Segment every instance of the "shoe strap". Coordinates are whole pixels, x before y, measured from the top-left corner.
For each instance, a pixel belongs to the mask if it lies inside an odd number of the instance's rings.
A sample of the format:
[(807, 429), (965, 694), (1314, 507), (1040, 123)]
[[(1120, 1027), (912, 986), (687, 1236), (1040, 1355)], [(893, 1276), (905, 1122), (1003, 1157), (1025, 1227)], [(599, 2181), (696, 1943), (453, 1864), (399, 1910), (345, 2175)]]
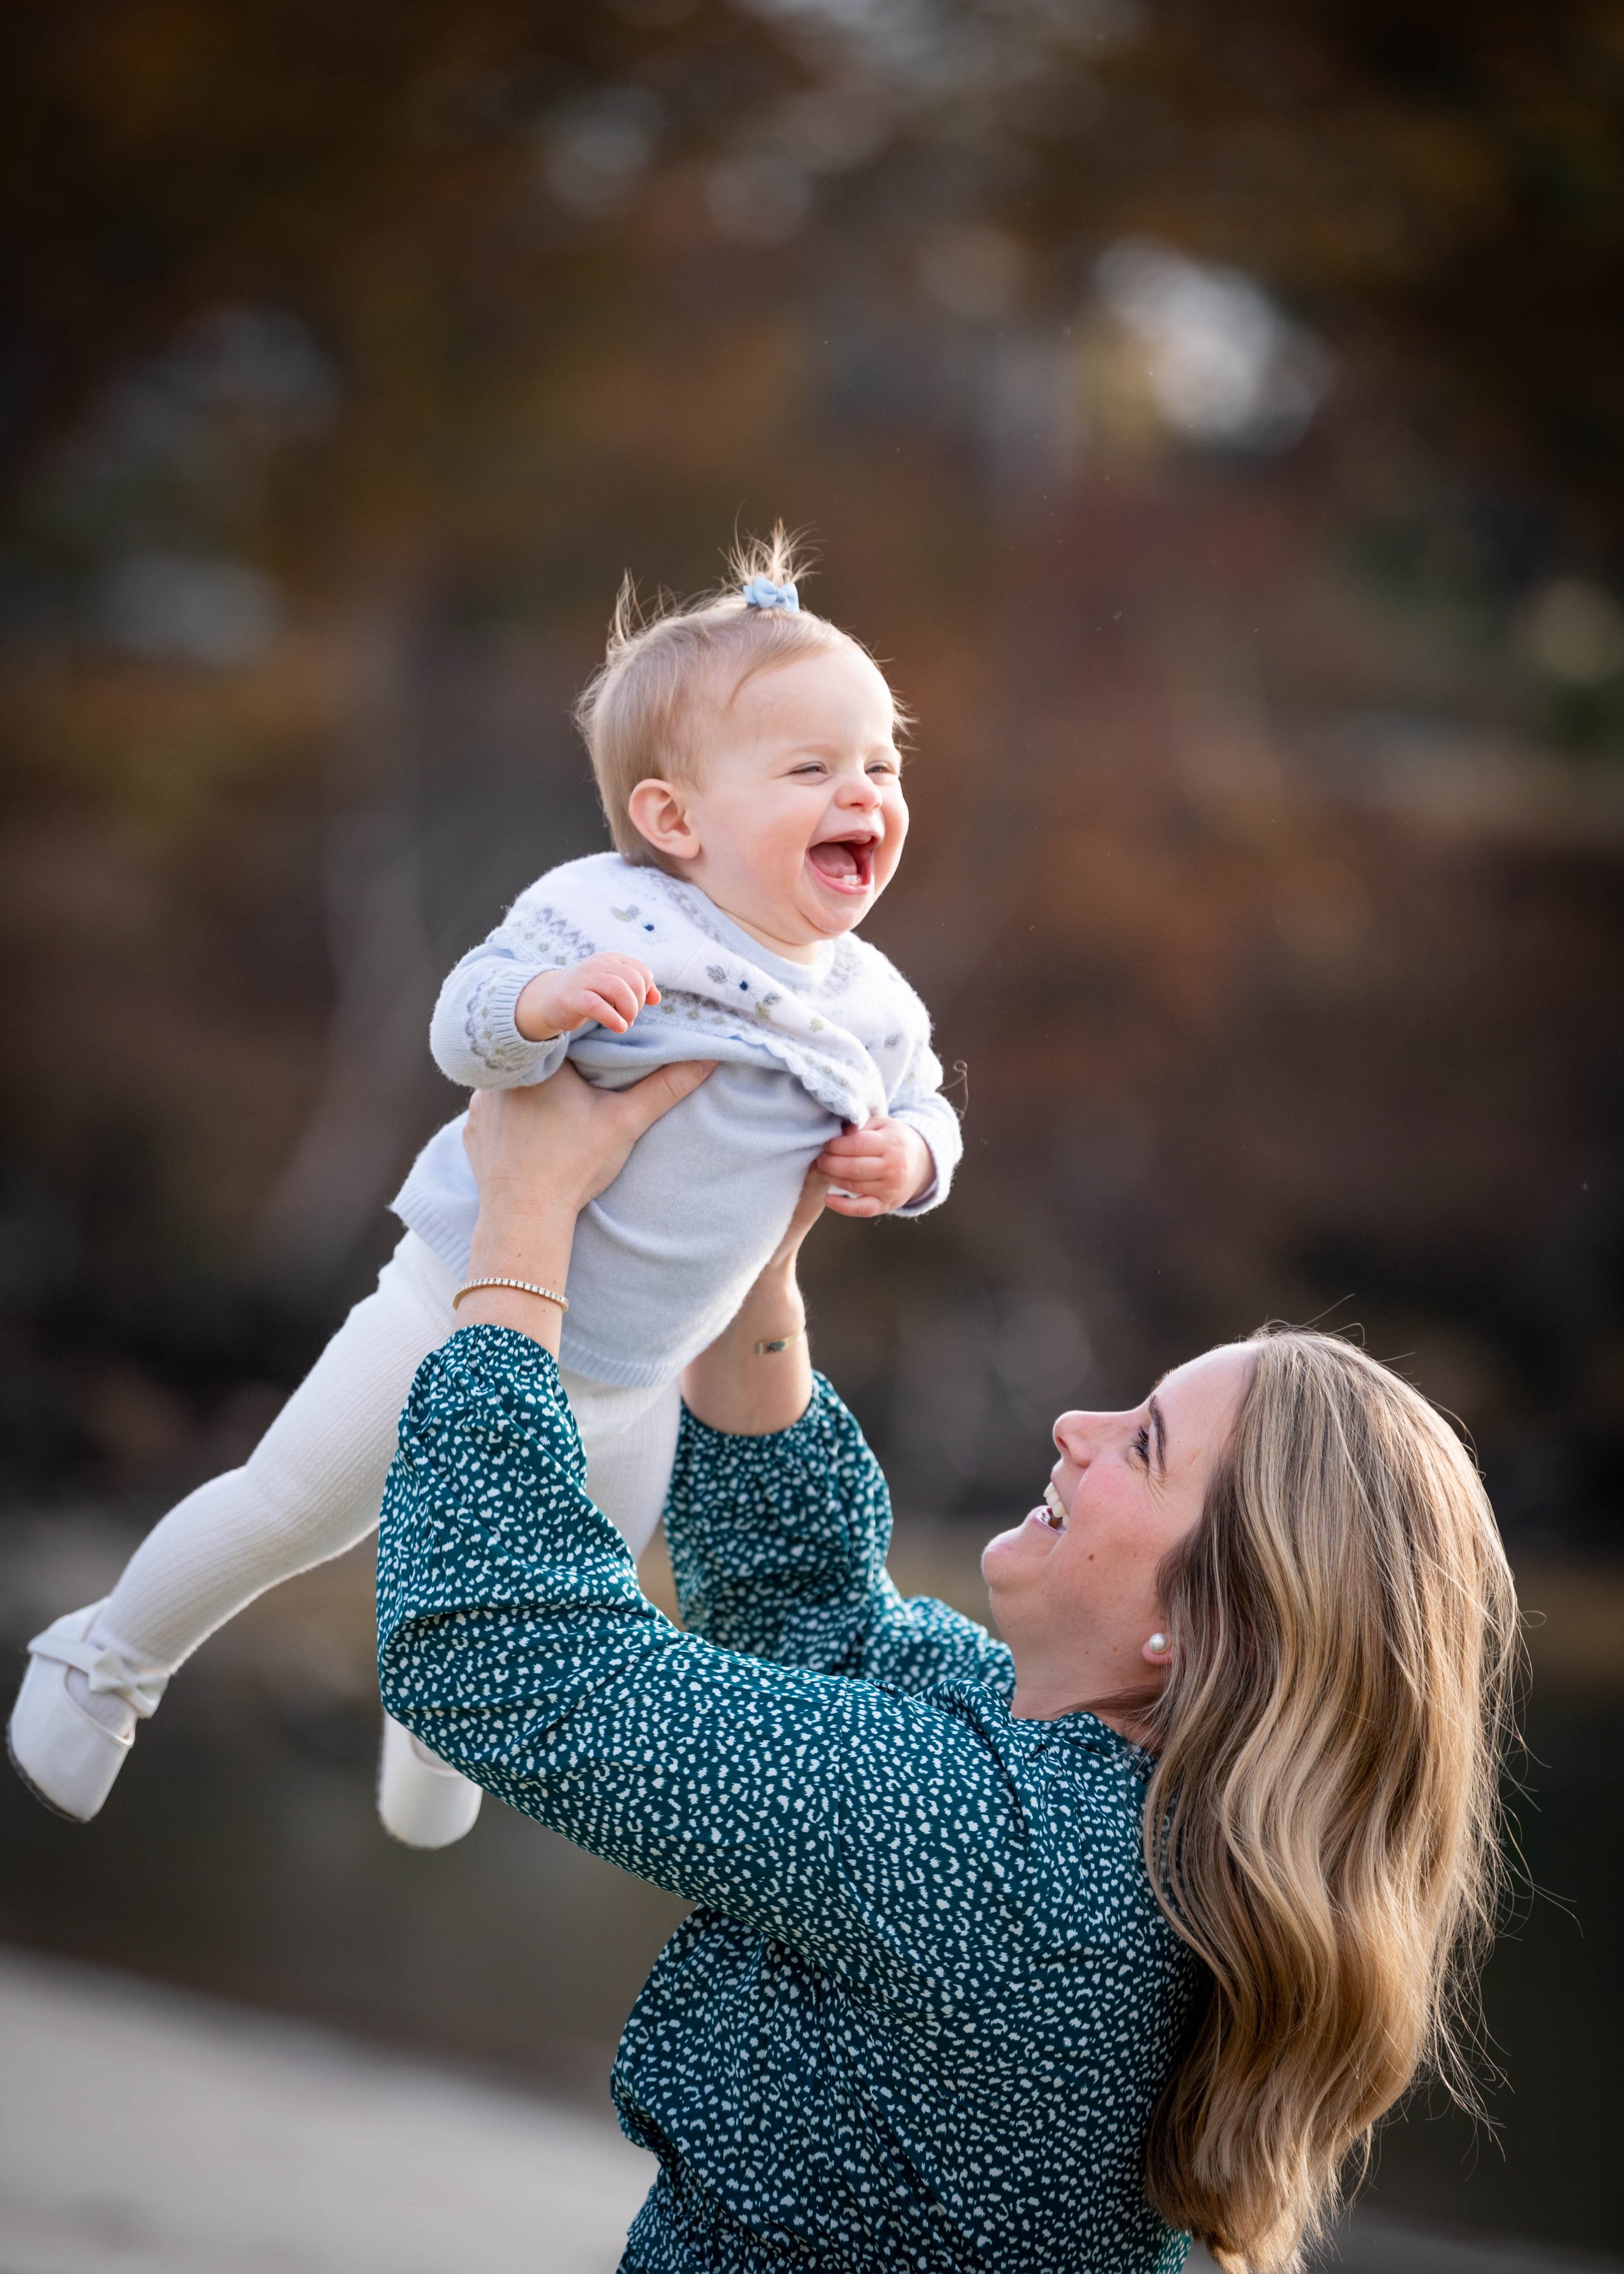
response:
[(118, 1652), (107, 1645), (73, 1638), (54, 1625), (32, 1639), (26, 1646), (30, 1654), (71, 1668), (84, 1675), (91, 1692), (121, 1697), (139, 1718), (149, 1718), (156, 1709), (170, 1676), (160, 1668), (132, 1668)]

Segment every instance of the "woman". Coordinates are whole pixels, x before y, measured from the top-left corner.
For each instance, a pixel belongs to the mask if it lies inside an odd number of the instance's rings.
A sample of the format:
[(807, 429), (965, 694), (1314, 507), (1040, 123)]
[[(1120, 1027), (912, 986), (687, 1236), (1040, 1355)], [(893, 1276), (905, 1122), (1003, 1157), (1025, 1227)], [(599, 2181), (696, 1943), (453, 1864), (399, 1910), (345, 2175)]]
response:
[(1288, 2269), (1372, 2126), (1428, 2058), (1449, 2065), (1451, 1989), (1485, 1931), (1495, 1851), (1497, 1754), (1515, 1615), (1510, 1583), (1479, 1481), (1450, 1430), (1411, 1389), (1343, 1343), (1290, 1333), (1207, 1352), (1125, 1414), (1063, 1414), (1046, 1504), (989, 1546), (983, 1565), (1004, 1644), (935, 1601), (903, 1602), (883, 1570), (890, 1520), (883, 1480), (852, 1419), (808, 1366), (794, 1258), (822, 1201), (812, 1192), (732, 1329), (693, 1365), (667, 1526), (687, 1633), (643, 1601), (620, 1539), (582, 1494), (583, 1461), (553, 1359), (575, 1215), (616, 1172), (638, 1133), (706, 1072), (688, 1065), (613, 1096), (570, 1079), (478, 1098), (470, 1136), (482, 1206), (461, 1331), (423, 1366), (404, 1416), (380, 1545), (380, 1668), (387, 1707), (439, 1757), (584, 1847), (699, 1905), (662, 1954), (626, 2028), (613, 2085), (624, 2127), (661, 2160), (622, 2265), (649, 2274), (961, 2269), (1139, 2274), (1181, 2266), (1192, 2230), (1231, 2268)]

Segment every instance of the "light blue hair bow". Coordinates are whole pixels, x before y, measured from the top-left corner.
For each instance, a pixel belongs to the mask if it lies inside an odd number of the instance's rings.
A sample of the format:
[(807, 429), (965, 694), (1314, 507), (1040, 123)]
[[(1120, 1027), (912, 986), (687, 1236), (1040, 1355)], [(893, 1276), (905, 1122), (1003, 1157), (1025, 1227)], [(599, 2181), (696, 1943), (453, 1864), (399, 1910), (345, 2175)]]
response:
[(756, 575), (746, 581), (741, 589), (747, 607), (766, 610), (780, 609), (790, 614), (800, 612), (797, 588), (794, 583), (777, 584), (764, 575)]

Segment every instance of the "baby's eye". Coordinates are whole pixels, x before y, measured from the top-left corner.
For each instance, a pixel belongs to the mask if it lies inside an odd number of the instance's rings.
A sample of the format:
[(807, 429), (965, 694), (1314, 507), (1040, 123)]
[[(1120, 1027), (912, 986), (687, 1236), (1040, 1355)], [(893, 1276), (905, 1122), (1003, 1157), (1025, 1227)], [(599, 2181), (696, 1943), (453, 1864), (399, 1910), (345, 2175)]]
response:
[(792, 770), (793, 774), (799, 776), (816, 777), (822, 775), (826, 770), (821, 762), (808, 761), (795, 766)]

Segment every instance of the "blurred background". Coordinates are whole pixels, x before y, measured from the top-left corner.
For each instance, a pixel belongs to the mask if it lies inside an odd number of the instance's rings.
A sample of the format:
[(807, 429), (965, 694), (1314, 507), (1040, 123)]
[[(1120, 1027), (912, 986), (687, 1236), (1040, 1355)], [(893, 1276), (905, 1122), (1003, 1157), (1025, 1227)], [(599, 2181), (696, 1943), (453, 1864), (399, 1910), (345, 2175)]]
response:
[[(529, 879), (605, 840), (568, 704), (597, 660), (620, 573), (682, 594), (711, 582), (734, 529), (806, 528), (821, 556), (807, 599), (868, 641), (916, 714), (909, 855), (869, 930), (930, 1002), (968, 1141), (952, 1204), (920, 1225), (827, 1224), (813, 1266), (817, 1353), (883, 1455), (899, 1502), (898, 1575), (980, 1611), (979, 1544), (1037, 1493), (1056, 1406), (1132, 1399), (1157, 1368), (1271, 1316), (1350, 1328), (1457, 1415), (1479, 1449), (1530, 1614), (1529, 1747), (1515, 1796), (1526, 1878), (1488, 1982), (1491, 2133), (1423, 2104), (1386, 2136), (1373, 2198), (1383, 2214), (1599, 2252), (1618, 2249), (1624, 1644), (1621, 963), (1624, 960), (1624, 12), (1592, 0), (624, 0), (585, 9), (523, 0), (66, 0), (9, 16), (0, 100), (0, 1576), (7, 1647), (105, 1587), (139, 1533), (183, 1489), (242, 1457), (395, 1241), (387, 1205), (418, 1143), (457, 1107), (425, 1045), (438, 981)], [(93, 1830), (70, 1830), (0, 1779), (0, 1935), (465, 2063), (599, 2107), (619, 2023), (677, 1908), (492, 1806), (464, 1847), (426, 1858), (391, 1848), (372, 1821), (371, 1563), (365, 1549), (267, 1599), (187, 1669)]]

